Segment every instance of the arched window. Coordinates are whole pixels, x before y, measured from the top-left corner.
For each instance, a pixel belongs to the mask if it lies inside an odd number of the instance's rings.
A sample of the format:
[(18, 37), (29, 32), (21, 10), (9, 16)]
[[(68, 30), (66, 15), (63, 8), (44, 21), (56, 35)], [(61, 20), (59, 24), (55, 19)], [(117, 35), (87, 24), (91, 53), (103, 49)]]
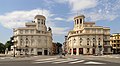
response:
[(27, 37), (26, 39), (26, 43), (27, 45), (29, 41)]
[(99, 37), (98, 41), (98, 45), (100, 45), (100, 41), (101, 39)]
[(80, 43), (82, 43), (83, 39), (81, 37), (80, 39)]
[(40, 24), (40, 22), (37, 23)]
[(88, 39), (87, 37), (87, 45), (89, 45), (90, 41), (89, 37)]
[(76, 24), (76, 19), (75, 21), (75, 26)]
[(23, 44), (23, 40), (21, 38), (20, 40), (21, 46)]
[(83, 40), (82, 38), (78, 39), (80, 40), (80, 46)]
[(95, 47), (95, 43), (96, 39), (94, 38), (93, 38), (93, 47)]
[(80, 24), (82, 24), (82, 19), (80, 19)]
[(34, 39), (31, 39), (31, 45), (34, 45)]
[(77, 42), (76, 41), (76, 39), (74, 37), (73, 43)]
[(79, 21), (77, 18), (77, 23), (78, 25)]

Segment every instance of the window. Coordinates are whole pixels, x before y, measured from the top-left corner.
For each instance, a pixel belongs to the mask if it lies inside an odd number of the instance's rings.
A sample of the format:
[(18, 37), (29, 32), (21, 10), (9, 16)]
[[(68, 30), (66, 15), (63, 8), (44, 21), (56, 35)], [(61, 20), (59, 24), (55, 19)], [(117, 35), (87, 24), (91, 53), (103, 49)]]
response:
[(36, 19), (39, 20), (41, 19)]
[(75, 23), (76, 25), (76, 21), (75, 19)]
[(116, 44), (114, 44), (114, 47), (116, 47)]
[(90, 49), (88, 48), (87, 48), (87, 52), (88, 54)]
[(76, 40), (76, 39), (74, 39), (73, 41), (75, 44)]
[(20, 30), (20, 33), (23, 34), (23, 30)]
[(40, 24), (40, 22), (37, 23)]
[(38, 43), (42, 42), (41, 41), (41, 39), (38, 39)]
[(25, 33), (28, 33), (28, 30), (25, 30)]
[(31, 33), (34, 33), (34, 30), (31, 30)]
[(43, 20), (44, 24), (45, 26), (45, 20)]
[(100, 45), (100, 41), (98, 41), (99, 46)]
[(81, 44), (83, 39), (81, 37), (80, 40), (80, 46)]
[(40, 23), (43, 24), (43, 22)]
[(23, 40), (21, 38), (20, 42), (22, 46), (23, 43)]
[(80, 19), (80, 24), (82, 24), (82, 19)]
[(78, 25), (79, 21), (77, 18), (77, 23)]
[(87, 38), (87, 45), (89, 45), (90, 40), (91, 39)]

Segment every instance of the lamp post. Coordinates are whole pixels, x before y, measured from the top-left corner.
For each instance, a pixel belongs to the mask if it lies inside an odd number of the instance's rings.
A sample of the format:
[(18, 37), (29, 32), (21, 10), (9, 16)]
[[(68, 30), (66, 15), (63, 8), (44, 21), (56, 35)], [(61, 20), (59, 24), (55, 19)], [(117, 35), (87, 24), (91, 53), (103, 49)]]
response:
[(14, 50), (13, 48), (14, 51), (13, 56), (14, 58), (15, 56), (16, 45), (13, 46)]
[(103, 55), (101, 54), (102, 48), (102, 46), (100, 45), (98, 45), (99, 51), (99, 55)]
[[(13, 45), (13, 57), (15, 57), (15, 53), (16, 45)], [(12, 40), (12, 44), (14, 44), (14, 40)]]
[(29, 46), (25, 45), (25, 57), (27, 54), (27, 47)]

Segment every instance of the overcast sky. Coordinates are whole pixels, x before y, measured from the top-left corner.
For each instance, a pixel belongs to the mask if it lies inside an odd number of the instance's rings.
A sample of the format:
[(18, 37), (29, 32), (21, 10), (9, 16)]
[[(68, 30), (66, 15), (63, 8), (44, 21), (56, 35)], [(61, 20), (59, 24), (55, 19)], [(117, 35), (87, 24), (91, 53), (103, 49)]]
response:
[(73, 29), (73, 17), (75, 17), (77, 15), (81, 15), (81, 14), (85, 15), (86, 18), (85, 19), (86, 22), (96, 22), (96, 25), (101, 26), (110, 27), (111, 29), (111, 33), (116, 33), (120, 32), (120, 0), (0, 0), (0, 42), (1, 42), (5, 43), (13, 34), (13, 33), (12, 29), (15, 28), (20, 27), (24, 27), (26, 21), (27, 22), (31, 22), (33, 19), (35, 15), (40, 14), (44, 15), (47, 19), (46, 23), (47, 25), (47, 27), (51, 27), (53, 31), (53, 41), (55, 42), (59, 42), (63, 43), (64, 41), (64, 36), (67, 35), (68, 31), (72, 29)]

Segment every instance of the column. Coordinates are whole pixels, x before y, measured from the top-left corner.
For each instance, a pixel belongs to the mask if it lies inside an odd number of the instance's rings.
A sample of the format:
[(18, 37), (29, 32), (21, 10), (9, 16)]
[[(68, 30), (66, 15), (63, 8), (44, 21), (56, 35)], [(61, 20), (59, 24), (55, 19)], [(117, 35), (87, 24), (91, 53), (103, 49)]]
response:
[(73, 55), (73, 48), (71, 48), (71, 55)]
[(34, 55), (37, 55), (37, 48), (34, 48)]
[(31, 55), (31, 48), (27, 49), (29, 50), (29, 55)]
[(76, 55), (79, 55), (79, 48), (76, 48)]
[(42, 55), (44, 55), (44, 48), (42, 48)]
[(48, 50), (47, 55), (50, 55), (50, 51), (48, 47), (47, 52)]

